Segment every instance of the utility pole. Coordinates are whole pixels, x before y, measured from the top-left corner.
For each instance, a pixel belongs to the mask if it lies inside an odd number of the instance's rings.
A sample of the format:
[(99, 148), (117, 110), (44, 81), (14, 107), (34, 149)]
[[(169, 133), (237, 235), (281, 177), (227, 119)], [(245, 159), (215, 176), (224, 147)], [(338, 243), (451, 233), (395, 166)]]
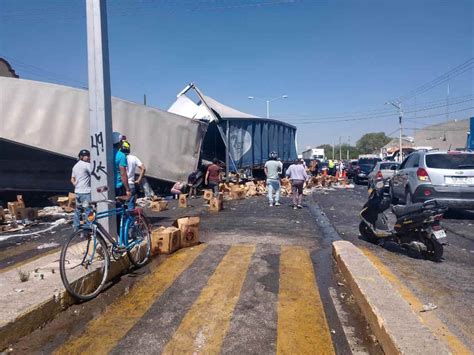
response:
[(340, 135), (339, 140), (339, 161), (342, 161), (342, 153), (341, 138), (342, 138)]
[(403, 114), (402, 103), (400, 102), (387, 102), (384, 104), (390, 104), (396, 108), (397, 108), (399, 115), (399, 162), (402, 162), (403, 158), (402, 138), (402, 132), (403, 134), (402, 128)]
[(335, 160), (335, 144), (333, 144), (332, 147), (332, 159)]
[(347, 161), (349, 161), (350, 155), (350, 141), (351, 137), (349, 135), (348, 140), (347, 155)]
[(147, 104), (147, 97), (145, 93), (143, 96), (143, 103), (145, 107)]
[[(106, 0), (86, 0), (87, 33), (89, 108), (91, 151), (91, 177), (92, 199), (98, 200), (103, 198), (97, 191), (97, 187), (107, 186), (106, 198), (111, 200), (115, 199), (114, 170), (114, 160), (112, 136), (112, 118), (110, 84), (109, 59), (107, 25)], [(116, 217), (100, 218), (101, 225), (112, 235), (116, 235)], [(98, 212), (109, 209), (108, 204), (98, 204)]]

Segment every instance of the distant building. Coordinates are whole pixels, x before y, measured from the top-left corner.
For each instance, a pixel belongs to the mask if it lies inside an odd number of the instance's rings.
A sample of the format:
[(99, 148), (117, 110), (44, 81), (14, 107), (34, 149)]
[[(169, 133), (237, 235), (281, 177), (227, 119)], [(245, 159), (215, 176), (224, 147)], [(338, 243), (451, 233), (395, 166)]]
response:
[(4, 59), (0, 57), (0, 76), (4, 77), (19, 78), (19, 77), (15, 72), (15, 71), (12, 67), (9, 62)]
[(466, 148), (467, 136), (469, 129), (469, 119), (462, 119), (460, 120), (454, 120), (425, 127), (419, 130), (415, 134), (415, 145), (418, 147), (430, 147), (434, 149), (445, 150), (451, 149), (452, 150), (460, 150)]
[[(398, 161), (398, 157), (400, 144), (399, 138), (394, 138), (381, 149), (381, 154), (383, 158), (387, 158), (391, 157)], [(402, 139), (402, 143), (403, 157), (410, 153), (414, 151), (415, 144), (413, 137), (403, 136)]]

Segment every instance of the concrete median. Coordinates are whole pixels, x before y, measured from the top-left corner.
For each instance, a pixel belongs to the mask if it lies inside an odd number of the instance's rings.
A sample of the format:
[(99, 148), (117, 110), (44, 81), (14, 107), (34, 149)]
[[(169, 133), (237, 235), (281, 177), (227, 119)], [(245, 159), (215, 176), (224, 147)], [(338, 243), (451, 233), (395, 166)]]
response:
[[(0, 304), (5, 305), (0, 310), (0, 351), (20, 338), (28, 334), (53, 318), (57, 314), (75, 302), (67, 292), (62, 283), (59, 270), (59, 252), (37, 259), (18, 268), (0, 273)], [(109, 280), (118, 276), (130, 267), (127, 257), (117, 260), (111, 259), (108, 275)], [(28, 281), (21, 282), (19, 272), (29, 275)], [(94, 280), (86, 275), (86, 280)]]
[(348, 283), (357, 303), (386, 354), (446, 354), (450, 353), (445, 343), (440, 340), (423, 324), (421, 320), (412, 310), (409, 305), (359, 249), (348, 241), (335, 241), (333, 245), (333, 255), (340, 270)]

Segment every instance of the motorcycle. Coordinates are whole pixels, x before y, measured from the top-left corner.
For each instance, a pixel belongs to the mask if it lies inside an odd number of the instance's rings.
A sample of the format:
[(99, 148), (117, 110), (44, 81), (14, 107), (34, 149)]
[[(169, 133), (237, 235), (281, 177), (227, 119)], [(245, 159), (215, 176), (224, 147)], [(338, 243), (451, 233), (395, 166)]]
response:
[(393, 229), (389, 227), (388, 219), (384, 212), (390, 208), (390, 197), (384, 191), (384, 181), (377, 181), (373, 187), (369, 190), (369, 197), (360, 213), (361, 220), (359, 227), (360, 234), (368, 241), (377, 244), (382, 244), (386, 241), (394, 242), (403, 248), (413, 250), (421, 254), (427, 259), (438, 263), (442, 257), (447, 238), (446, 233), (440, 223), (447, 208), (442, 206), (435, 200), (429, 200), (422, 203), (416, 203), (408, 206), (396, 205), (392, 207), (392, 211), (395, 215), (397, 219)]

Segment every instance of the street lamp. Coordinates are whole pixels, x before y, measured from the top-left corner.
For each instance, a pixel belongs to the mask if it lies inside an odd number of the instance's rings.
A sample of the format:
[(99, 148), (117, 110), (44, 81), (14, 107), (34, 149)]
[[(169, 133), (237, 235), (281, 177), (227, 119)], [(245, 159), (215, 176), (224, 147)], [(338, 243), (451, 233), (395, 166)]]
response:
[(385, 105), (390, 104), (396, 108), (398, 110), (399, 114), (399, 160), (401, 163), (403, 159), (402, 150), (402, 124), (403, 116), (402, 103), (397, 101), (393, 102), (385, 102)]
[(253, 99), (260, 100), (266, 102), (267, 115), (267, 119), (270, 118), (270, 102), (280, 99), (285, 99), (289, 97), (286, 95), (282, 95), (271, 99), (264, 99), (257, 97), (252, 96), (248, 96), (248, 99), (253, 100)]

